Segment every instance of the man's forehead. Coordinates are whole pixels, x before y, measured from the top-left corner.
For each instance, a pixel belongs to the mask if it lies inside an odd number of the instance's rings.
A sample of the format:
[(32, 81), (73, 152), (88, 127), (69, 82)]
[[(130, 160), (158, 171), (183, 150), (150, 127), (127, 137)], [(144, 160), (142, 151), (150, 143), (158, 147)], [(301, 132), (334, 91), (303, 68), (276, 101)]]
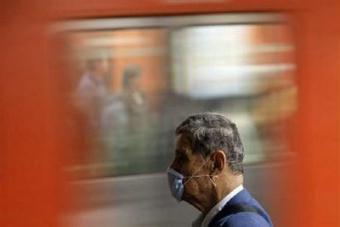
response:
[(182, 134), (176, 136), (176, 149), (185, 151), (187, 150), (191, 150), (191, 147), (190, 142), (187, 136), (186, 136)]

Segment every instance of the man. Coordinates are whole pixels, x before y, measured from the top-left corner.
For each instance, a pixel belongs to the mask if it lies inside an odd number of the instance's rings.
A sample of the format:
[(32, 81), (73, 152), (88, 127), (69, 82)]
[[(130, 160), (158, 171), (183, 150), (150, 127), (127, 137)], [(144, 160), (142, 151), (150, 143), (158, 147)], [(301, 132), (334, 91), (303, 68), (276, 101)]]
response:
[(105, 85), (104, 77), (108, 70), (108, 64), (106, 60), (98, 58), (87, 60), (87, 70), (80, 80), (76, 93), (76, 103), (80, 110), (86, 114), (88, 118), (89, 122), (93, 128), (99, 128), (100, 117), (101, 111), (105, 103), (105, 101), (108, 95), (108, 89), (106, 83)]
[(244, 150), (235, 124), (222, 115), (211, 113), (201, 113), (190, 116), (177, 127), (176, 132), (177, 137), (175, 154), (175, 158), (168, 170), (168, 177), (171, 193), (179, 201), (183, 200), (189, 203), (202, 212), (202, 214), (193, 224), (193, 226), (210, 227), (220, 226), (223, 227), (272, 227), (272, 223), (269, 216), (261, 206), (249, 193), (243, 186), (243, 166)]

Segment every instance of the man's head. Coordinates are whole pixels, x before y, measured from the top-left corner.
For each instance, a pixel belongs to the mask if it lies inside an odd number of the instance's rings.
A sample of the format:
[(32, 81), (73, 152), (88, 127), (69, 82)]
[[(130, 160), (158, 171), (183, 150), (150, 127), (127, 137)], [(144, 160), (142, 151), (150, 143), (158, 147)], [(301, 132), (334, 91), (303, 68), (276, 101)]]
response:
[(229, 192), (243, 182), (243, 163), (244, 151), (236, 125), (224, 116), (219, 114), (211, 113), (201, 113), (190, 116), (179, 125), (176, 130), (177, 137), (176, 142), (175, 158), (170, 167), (187, 178), (183, 179), (184, 187), (183, 199), (196, 207), (202, 211), (208, 210)]

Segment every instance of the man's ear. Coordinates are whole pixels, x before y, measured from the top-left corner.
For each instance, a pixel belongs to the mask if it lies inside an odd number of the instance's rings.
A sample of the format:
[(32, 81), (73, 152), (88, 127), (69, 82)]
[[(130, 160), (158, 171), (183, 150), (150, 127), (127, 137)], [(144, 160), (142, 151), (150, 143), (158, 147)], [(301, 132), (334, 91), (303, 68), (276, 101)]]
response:
[(217, 150), (211, 155), (212, 167), (212, 172), (217, 174), (223, 171), (226, 166), (226, 157), (225, 153), (221, 150)]

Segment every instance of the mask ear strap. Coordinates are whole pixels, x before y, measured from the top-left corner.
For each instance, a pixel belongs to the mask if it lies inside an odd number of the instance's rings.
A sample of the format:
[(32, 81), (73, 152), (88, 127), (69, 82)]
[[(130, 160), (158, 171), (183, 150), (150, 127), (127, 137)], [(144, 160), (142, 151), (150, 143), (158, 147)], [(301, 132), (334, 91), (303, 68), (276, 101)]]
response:
[(213, 179), (215, 178), (213, 177), (218, 177), (218, 175), (209, 175), (212, 177), (209, 177), (210, 180), (214, 186), (215, 187), (216, 187), (216, 183)]
[(194, 175), (201, 170), (206, 164), (209, 160), (210, 159), (206, 160), (205, 160), (203, 164), (190, 176), (186, 177), (184, 177), (184, 179), (187, 178), (189, 179), (185, 181), (187, 182), (184, 182), (184, 186), (189, 180), (190, 182), (191, 178), (204, 177), (208, 176), (210, 180), (210, 176), (213, 176), (211, 175)]
[(204, 167), (202, 166), (206, 166), (204, 165), (210, 160), (205, 160), (205, 162), (191, 175), (194, 175), (198, 172)]
[(187, 180), (182, 184), (184, 185), (193, 178), (205, 177), (209, 177), (209, 179), (216, 188), (216, 183), (213, 179), (213, 177), (217, 177), (217, 175), (196, 175), (194, 176), (186, 177), (183, 179), (188, 178), (188, 180)]

